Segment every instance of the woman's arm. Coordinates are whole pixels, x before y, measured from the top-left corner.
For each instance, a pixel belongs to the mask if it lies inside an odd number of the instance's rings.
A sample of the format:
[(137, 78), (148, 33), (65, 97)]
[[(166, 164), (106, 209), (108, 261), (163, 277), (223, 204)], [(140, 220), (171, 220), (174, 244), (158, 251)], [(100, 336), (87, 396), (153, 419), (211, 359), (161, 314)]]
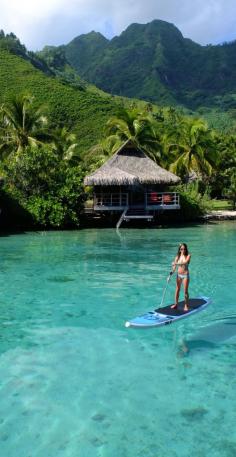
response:
[(177, 261), (178, 263), (178, 258), (176, 257), (172, 263), (172, 271), (175, 272), (176, 268), (177, 263), (178, 265)]
[(188, 265), (190, 263), (191, 255), (190, 254), (186, 257), (188, 258), (184, 261), (181, 261), (181, 263), (177, 263), (177, 265), (181, 265), (179, 266), (184, 265)]
[(178, 262), (178, 257), (176, 257), (172, 263), (172, 271), (175, 272), (176, 268), (176, 266), (184, 266), (189, 264), (190, 262), (191, 256), (190, 254), (186, 257), (188, 258), (184, 261), (181, 261), (181, 263)]

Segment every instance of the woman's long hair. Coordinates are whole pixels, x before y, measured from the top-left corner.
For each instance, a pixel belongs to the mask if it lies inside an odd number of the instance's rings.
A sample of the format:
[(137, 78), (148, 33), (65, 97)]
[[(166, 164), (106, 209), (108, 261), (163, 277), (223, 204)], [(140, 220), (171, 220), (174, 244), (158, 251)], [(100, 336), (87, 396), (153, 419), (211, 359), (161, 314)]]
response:
[(177, 256), (178, 260), (181, 254), (181, 251), (180, 250), (182, 246), (183, 246), (185, 250), (184, 251), (184, 255), (187, 256), (188, 256), (189, 252), (188, 253), (188, 248), (186, 243), (181, 243), (179, 246), (177, 254)]

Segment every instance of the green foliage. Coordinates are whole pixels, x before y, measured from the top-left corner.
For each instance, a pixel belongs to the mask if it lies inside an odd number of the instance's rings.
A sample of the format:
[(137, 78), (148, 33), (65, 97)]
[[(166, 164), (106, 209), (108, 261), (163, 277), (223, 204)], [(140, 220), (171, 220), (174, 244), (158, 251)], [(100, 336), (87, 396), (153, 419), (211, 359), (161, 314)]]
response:
[(235, 173), (236, 167), (236, 136), (232, 135), (218, 135), (217, 138), (216, 148), (218, 152), (218, 156), (219, 158), (217, 166), (209, 180), (209, 184), (211, 188), (211, 195), (214, 197), (219, 197), (221, 198), (227, 195), (227, 190), (231, 185), (233, 177)]
[(47, 74), (52, 75), (52, 71), (50, 69), (47, 65), (45, 61), (41, 59), (41, 58), (31, 51), (27, 51), (26, 47), (25, 46), (21, 44), (20, 40), (12, 33), (6, 35), (2, 29), (0, 32), (0, 50), (5, 50), (11, 53), (19, 56), (25, 60), (28, 61), (34, 66), (42, 71)]
[(27, 54), (27, 51), (25, 46), (21, 44), (19, 39), (12, 33), (8, 34), (5, 35), (4, 31), (2, 29), (0, 32), (0, 49), (4, 49), (13, 53), (14, 54), (19, 55), (25, 58), (26, 58)]
[(198, 189), (198, 183), (190, 183), (192, 184), (177, 186), (176, 190), (180, 195), (180, 203), (181, 207), (180, 212), (180, 217), (184, 220), (194, 220), (198, 217), (203, 215), (207, 212), (212, 209), (212, 204), (208, 193), (206, 192), (202, 195)]
[[(73, 67), (78, 71), (79, 75), (83, 77), (84, 72), (85, 68), (88, 72), (90, 67), (93, 62), (99, 62), (99, 58), (102, 54), (104, 50), (109, 42), (104, 36), (99, 33), (92, 32), (87, 34), (83, 35), (72, 40), (68, 45), (63, 47), (67, 61), (71, 64), (72, 62), (74, 63)], [(88, 80), (90, 78), (85, 78)]]
[(236, 207), (236, 169), (233, 169), (231, 173), (230, 179), (230, 183), (228, 187), (224, 191), (226, 198), (227, 196), (232, 204), (234, 210)]
[(230, 201), (225, 199), (218, 199), (220, 200), (213, 199), (215, 200), (211, 200), (212, 205), (212, 209), (215, 210), (220, 210), (224, 211), (226, 210), (230, 210), (232, 209), (232, 205)]
[(82, 153), (100, 140), (103, 128), (108, 119), (122, 106), (122, 101), (99, 91), (94, 88), (87, 87), (86, 90), (81, 90), (68, 84), (67, 82), (63, 82), (56, 77), (49, 76), (38, 70), (29, 62), (20, 57), (0, 48), (0, 104), (11, 101), (14, 96), (21, 94), (25, 95), (30, 94), (34, 97), (33, 106), (36, 110), (41, 106), (47, 106), (46, 114), (49, 122), (50, 127), (66, 126), (68, 129), (73, 131), (77, 136), (78, 147)]
[(47, 119), (43, 114), (42, 108), (35, 109), (32, 105), (33, 101), (32, 97), (28, 95), (16, 96), (12, 98), (11, 103), (2, 105), (0, 112), (1, 117), (0, 120), (0, 130), (1, 134), (0, 145), (0, 152), (3, 156), (9, 154), (16, 154), (29, 145), (35, 145), (47, 140), (51, 140), (51, 136), (47, 130)]
[(174, 154), (174, 160), (170, 166), (170, 170), (182, 177), (184, 177), (192, 172), (193, 172), (198, 176), (209, 176), (216, 165), (218, 158), (217, 150), (216, 150), (213, 132), (209, 129), (206, 123), (199, 119), (183, 118), (179, 130), (179, 138), (176, 144), (171, 146), (170, 149)]
[[(181, 115), (176, 109), (161, 109), (154, 111), (147, 105), (146, 111), (135, 108), (131, 110), (123, 109), (118, 112), (116, 117), (111, 118), (106, 125), (105, 134), (107, 135), (103, 141), (103, 150), (106, 143), (108, 154), (109, 155), (115, 152), (125, 141), (130, 140), (144, 151), (153, 159), (162, 166), (166, 168), (183, 178), (185, 178), (192, 174), (199, 177), (206, 177), (210, 175), (217, 164), (218, 156), (214, 132), (209, 129), (206, 123), (200, 119), (188, 118)], [(102, 150), (102, 145), (100, 142), (100, 150)]]
[(8, 161), (5, 165), (5, 171), (6, 175), (4, 188), (7, 193), (18, 201), (31, 215), (36, 224), (48, 227), (58, 227), (79, 226), (80, 214), (84, 200), (83, 183), (83, 174), (80, 166), (70, 167), (67, 161), (63, 160), (54, 148), (47, 146), (40, 147), (28, 147), (17, 156), (15, 160)]
[(107, 123), (105, 132), (108, 136), (107, 140), (116, 138), (116, 141), (109, 141), (113, 148), (110, 152), (115, 152), (125, 141), (130, 140), (138, 147), (142, 148), (146, 152), (155, 159), (159, 155), (159, 160), (161, 156), (157, 153), (160, 148), (161, 138), (158, 129), (158, 121), (148, 112), (144, 112), (137, 109), (128, 110), (124, 108), (118, 112), (116, 117), (111, 118)]
[(76, 163), (79, 161), (79, 156), (77, 148), (76, 137), (73, 133), (69, 132), (66, 127), (62, 127), (64, 128), (57, 128), (53, 131), (51, 135), (53, 140), (54, 146), (61, 159), (69, 161)]
[(81, 78), (72, 66), (70, 66), (65, 54), (65, 47), (63, 46), (56, 47), (52, 46), (46, 46), (42, 51), (35, 54), (37, 58), (44, 62), (50, 70), (62, 83), (70, 85), (72, 87), (74, 87), (81, 91), (85, 91), (88, 87), (88, 83), (82, 80)]
[(65, 50), (64, 46), (55, 47), (53, 46), (47, 46), (41, 51), (36, 53), (36, 55), (44, 60), (50, 68), (53, 68), (58, 70), (61, 69), (63, 70), (67, 62), (65, 54)]

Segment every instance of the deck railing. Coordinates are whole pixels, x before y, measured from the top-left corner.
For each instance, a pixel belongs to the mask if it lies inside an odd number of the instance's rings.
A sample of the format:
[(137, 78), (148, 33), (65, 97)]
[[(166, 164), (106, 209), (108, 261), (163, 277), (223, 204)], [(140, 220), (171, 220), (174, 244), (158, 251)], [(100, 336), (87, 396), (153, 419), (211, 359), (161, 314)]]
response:
[(149, 192), (147, 193), (146, 194), (146, 206), (149, 207), (159, 207), (157, 206), (164, 207), (180, 207), (179, 194), (175, 192)]
[(97, 193), (95, 194), (94, 195), (94, 207), (98, 208), (102, 208), (101, 209), (105, 207), (110, 208), (124, 208), (128, 206), (128, 193)]
[(129, 201), (129, 193), (101, 193), (103, 192), (94, 194), (94, 209), (99, 210), (112, 210), (110, 209), (121, 210), (127, 208), (138, 207), (146, 209), (151, 209), (155, 210), (162, 209), (179, 209), (180, 207), (179, 194), (175, 192), (148, 192), (144, 193), (143, 198), (143, 205), (139, 200), (139, 204), (131, 203)]

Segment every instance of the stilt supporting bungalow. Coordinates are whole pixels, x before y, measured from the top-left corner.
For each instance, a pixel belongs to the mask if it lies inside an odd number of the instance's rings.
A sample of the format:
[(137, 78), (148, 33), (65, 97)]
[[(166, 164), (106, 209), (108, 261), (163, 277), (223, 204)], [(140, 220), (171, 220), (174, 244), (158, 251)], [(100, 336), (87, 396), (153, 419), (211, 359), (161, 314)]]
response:
[(176, 210), (180, 209), (179, 194), (168, 190), (168, 186), (180, 183), (180, 178), (159, 166), (152, 160), (140, 149), (128, 140), (114, 155), (97, 170), (93, 173), (85, 178), (85, 185), (94, 186), (93, 210), (97, 212), (101, 211), (104, 212), (108, 211), (120, 213), (120, 217), (117, 223), (118, 228), (124, 220), (139, 219), (143, 219), (152, 220), (156, 212), (161, 211)]

